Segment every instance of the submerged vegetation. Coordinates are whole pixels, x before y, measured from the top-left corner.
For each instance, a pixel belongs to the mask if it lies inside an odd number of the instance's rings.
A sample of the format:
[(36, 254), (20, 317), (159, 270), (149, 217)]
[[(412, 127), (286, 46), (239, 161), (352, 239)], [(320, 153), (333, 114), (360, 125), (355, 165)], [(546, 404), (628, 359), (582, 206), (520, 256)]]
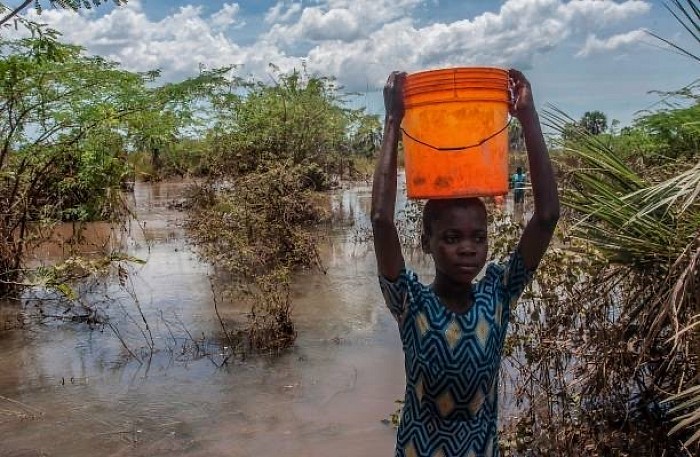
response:
[(157, 72), (141, 73), (129, 72), (99, 57), (86, 56), (80, 47), (60, 43), (54, 31), (44, 29), (37, 37), (17, 40), (0, 40), (0, 113), (5, 121), (0, 126), (0, 224), (0, 296), (7, 294), (22, 280), (26, 251), (46, 240), (46, 227), (62, 221), (122, 220), (127, 210), (120, 193), (120, 188), (134, 178), (127, 157), (131, 151), (141, 150), (151, 154), (153, 162), (157, 162), (155, 152), (161, 143), (177, 143), (186, 127), (191, 130), (197, 127), (193, 113), (195, 102), (221, 82), (223, 71), (205, 73), (181, 83), (150, 87), (158, 76)]
[(292, 345), (296, 335), (290, 315), (290, 273), (299, 268), (321, 268), (317, 252), (314, 227), (328, 218), (326, 200), (319, 192), (329, 189), (335, 180), (356, 174), (354, 163), (371, 153), (377, 145), (379, 125), (377, 117), (365, 115), (363, 111), (344, 108), (338, 89), (330, 79), (307, 76), (303, 71), (279, 75), (274, 85), (240, 81), (239, 90), (216, 101), (216, 107), (221, 116), (207, 138), (212, 150), (207, 158), (212, 165), (210, 175), (196, 189), (192, 207), (190, 225), (194, 238), (205, 256), (232, 276), (235, 299), (250, 303), (249, 318), (244, 331), (235, 334), (245, 336), (248, 350), (278, 350)]

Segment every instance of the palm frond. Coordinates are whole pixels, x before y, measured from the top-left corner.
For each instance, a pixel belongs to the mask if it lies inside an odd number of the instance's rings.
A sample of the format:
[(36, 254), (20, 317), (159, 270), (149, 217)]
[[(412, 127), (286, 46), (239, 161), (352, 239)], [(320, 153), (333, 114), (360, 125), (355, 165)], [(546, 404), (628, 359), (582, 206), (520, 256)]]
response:
[[(668, 11), (672, 14), (677, 21), (693, 38), (696, 42), (700, 43), (700, 7), (697, 0), (672, 0), (664, 5)], [(676, 51), (684, 55), (700, 62), (700, 56), (677, 44), (668, 39), (661, 36), (651, 31), (647, 31), (651, 36), (669, 46)]]
[[(649, 192), (650, 181), (631, 168), (611, 146), (602, 140), (599, 135), (593, 135), (582, 129), (570, 129), (575, 121), (556, 107), (549, 107), (544, 113), (544, 123), (550, 128), (560, 133), (567, 132), (568, 138), (562, 141), (562, 154), (576, 163), (567, 173), (568, 180), (562, 195), (563, 204), (577, 213), (581, 219), (574, 225), (573, 236), (594, 244), (611, 262), (630, 266), (643, 270), (671, 264), (686, 247), (691, 238), (692, 232), (678, 231), (678, 213), (655, 206), (649, 207), (651, 198), (662, 194)], [(686, 187), (686, 181), (679, 181)]]
[(691, 168), (665, 181), (647, 188), (642, 189), (631, 194), (625, 198), (633, 199), (638, 198), (650, 203), (640, 211), (639, 216), (644, 216), (661, 208), (668, 208), (676, 205), (680, 202), (679, 212), (682, 213), (688, 210), (691, 206), (700, 202), (698, 198), (700, 195), (700, 162)]
[(689, 447), (700, 439), (700, 385), (696, 385), (668, 398), (666, 402), (677, 403), (674, 407), (669, 410), (670, 413), (683, 413), (677, 419), (676, 425), (668, 433), (673, 434), (685, 430), (698, 428), (684, 443), (684, 446)]

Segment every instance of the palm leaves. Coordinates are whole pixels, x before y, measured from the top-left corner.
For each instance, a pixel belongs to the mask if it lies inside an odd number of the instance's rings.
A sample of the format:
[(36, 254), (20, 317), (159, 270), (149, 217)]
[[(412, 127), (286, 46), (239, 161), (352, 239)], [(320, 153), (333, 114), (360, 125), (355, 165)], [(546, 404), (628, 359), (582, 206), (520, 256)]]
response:
[(700, 428), (697, 427), (700, 425), (700, 383), (690, 388), (671, 397), (671, 401), (681, 402), (669, 411), (672, 413), (681, 413), (678, 417), (678, 423), (668, 432), (671, 434), (687, 429), (693, 429), (698, 428), (692, 436), (683, 443), (687, 448), (700, 439)]
[[(680, 206), (680, 212), (684, 214), (690, 213), (691, 221), (695, 216), (695, 226), (698, 226), (698, 208), (700, 191), (700, 162), (693, 167), (679, 175), (642, 192), (651, 202), (642, 212), (648, 214), (664, 207)], [(677, 403), (671, 412), (679, 414), (678, 423), (671, 429), (670, 433), (688, 430), (696, 430), (684, 444), (689, 446), (700, 441), (700, 382), (697, 378), (693, 386), (669, 398), (670, 401)], [(681, 267), (672, 296), (672, 303), (687, 293), (695, 295), (695, 311), (698, 312), (700, 281), (698, 272), (700, 261), (700, 230), (697, 230), (694, 244), (697, 251), (688, 250), (688, 259), (685, 263), (685, 268)], [(700, 44), (700, 3), (696, 0), (672, 0), (671, 5), (665, 5), (669, 11), (698, 44)], [(675, 345), (679, 338), (687, 334), (694, 335), (696, 353), (699, 349), (697, 328), (700, 321), (700, 314), (695, 314), (684, 328), (676, 330), (674, 337)], [(665, 43), (680, 53), (700, 62), (700, 56), (654, 33), (650, 34)], [(687, 247), (693, 248), (693, 243)]]
[(640, 212), (640, 216), (644, 216), (663, 208), (669, 208), (675, 206), (679, 206), (679, 212), (683, 213), (694, 205), (698, 204), (700, 193), (700, 162), (691, 168), (663, 182), (641, 190), (634, 193), (630, 198), (640, 198), (644, 201), (649, 202), (645, 208)]
[[(700, 44), (700, 6), (696, 0), (671, 0), (671, 5), (665, 4), (666, 8), (692, 37), (696, 41)], [(668, 39), (661, 36), (653, 32), (648, 32), (650, 35), (668, 45), (676, 51), (699, 62), (700, 62), (700, 56), (677, 44)]]
[[(660, 259), (675, 258), (684, 247), (683, 237), (674, 228), (676, 215), (668, 211), (661, 211), (657, 208), (653, 211), (641, 212), (648, 201), (644, 191), (650, 183), (630, 166), (600, 137), (580, 129), (573, 133), (574, 141), (563, 144), (565, 155), (576, 160), (575, 169), (569, 173), (568, 189), (563, 196), (564, 204), (582, 216), (576, 225), (575, 235), (594, 243), (610, 261), (641, 269), (657, 264)], [(563, 132), (572, 120), (561, 111), (554, 108), (546, 113), (546, 124), (555, 131)]]
[[(567, 131), (567, 138), (561, 146), (567, 171), (562, 199), (565, 206), (575, 214), (576, 221), (572, 229), (573, 236), (595, 246), (611, 264), (614, 280), (621, 284), (620, 310), (632, 330), (644, 340), (644, 350), (639, 355), (639, 366), (648, 365), (653, 358), (663, 354), (655, 376), (666, 381), (666, 387), (682, 393), (666, 401), (676, 404), (668, 413), (680, 415), (670, 433), (684, 433), (686, 447), (700, 440), (700, 431), (694, 431), (700, 424), (700, 388), (697, 384), (698, 369), (697, 360), (689, 361), (683, 354), (696, 354), (700, 347), (697, 329), (700, 324), (700, 202), (700, 164), (684, 165), (686, 170), (667, 179), (661, 178), (680, 165), (675, 162), (654, 168), (646, 166), (635, 167), (621, 158), (608, 138), (590, 134), (582, 129), (566, 130), (573, 120), (555, 107), (545, 114), (546, 125), (560, 133)], [(623, 345), (625, 336), (618, 336)]]

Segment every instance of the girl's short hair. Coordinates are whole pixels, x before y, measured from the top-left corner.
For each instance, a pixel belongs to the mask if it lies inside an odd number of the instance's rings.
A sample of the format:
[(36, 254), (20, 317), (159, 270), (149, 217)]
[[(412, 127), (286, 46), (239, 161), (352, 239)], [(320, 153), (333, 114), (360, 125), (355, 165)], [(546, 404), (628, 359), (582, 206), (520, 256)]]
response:
[(487, 214), (486, 206), (482, 199), (475, 197), (469, 197), (467, 198), (445, 199), (432, 199), (427, 201), (423, 209), (422, 218), (422, 227), (423, 235), (429, 237), (432, 233), (432, 222), (439, 219), (440, 215), (445, 209), (453, 207), (461, 207), (463, 208), (476, 207), (480, 208)]

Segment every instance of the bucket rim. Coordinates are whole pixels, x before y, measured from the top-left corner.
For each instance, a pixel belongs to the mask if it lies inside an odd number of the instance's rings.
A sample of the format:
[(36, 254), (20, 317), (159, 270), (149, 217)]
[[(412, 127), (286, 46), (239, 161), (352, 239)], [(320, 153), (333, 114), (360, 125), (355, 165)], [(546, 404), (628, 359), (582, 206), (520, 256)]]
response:
[(467, 73), (471, 71), (478, 72), (501, 73), (507, 80), (508, 76), (508, 69), (504, 67), (492, 66), (460, 66), (456, 67), (452, 67), (435, 69), (424, 70), (408, 73), (406, 77), (408, 82), (411, 78), (415, 78), (423, 76), (427, 76), (440, 74), (463, 73)]
[[(430, 102), (439, 103), (457, 101), (489, 101), (510, 102), (510, 92), (509, 76), (507, 70), (501, 67), (480, 67), (457, 67), (427, 70), (407, 75), (404, 87), (404, 98), (407, 108)], [(434, 98), (424, 101), (424, 97), (430, 95)]]

